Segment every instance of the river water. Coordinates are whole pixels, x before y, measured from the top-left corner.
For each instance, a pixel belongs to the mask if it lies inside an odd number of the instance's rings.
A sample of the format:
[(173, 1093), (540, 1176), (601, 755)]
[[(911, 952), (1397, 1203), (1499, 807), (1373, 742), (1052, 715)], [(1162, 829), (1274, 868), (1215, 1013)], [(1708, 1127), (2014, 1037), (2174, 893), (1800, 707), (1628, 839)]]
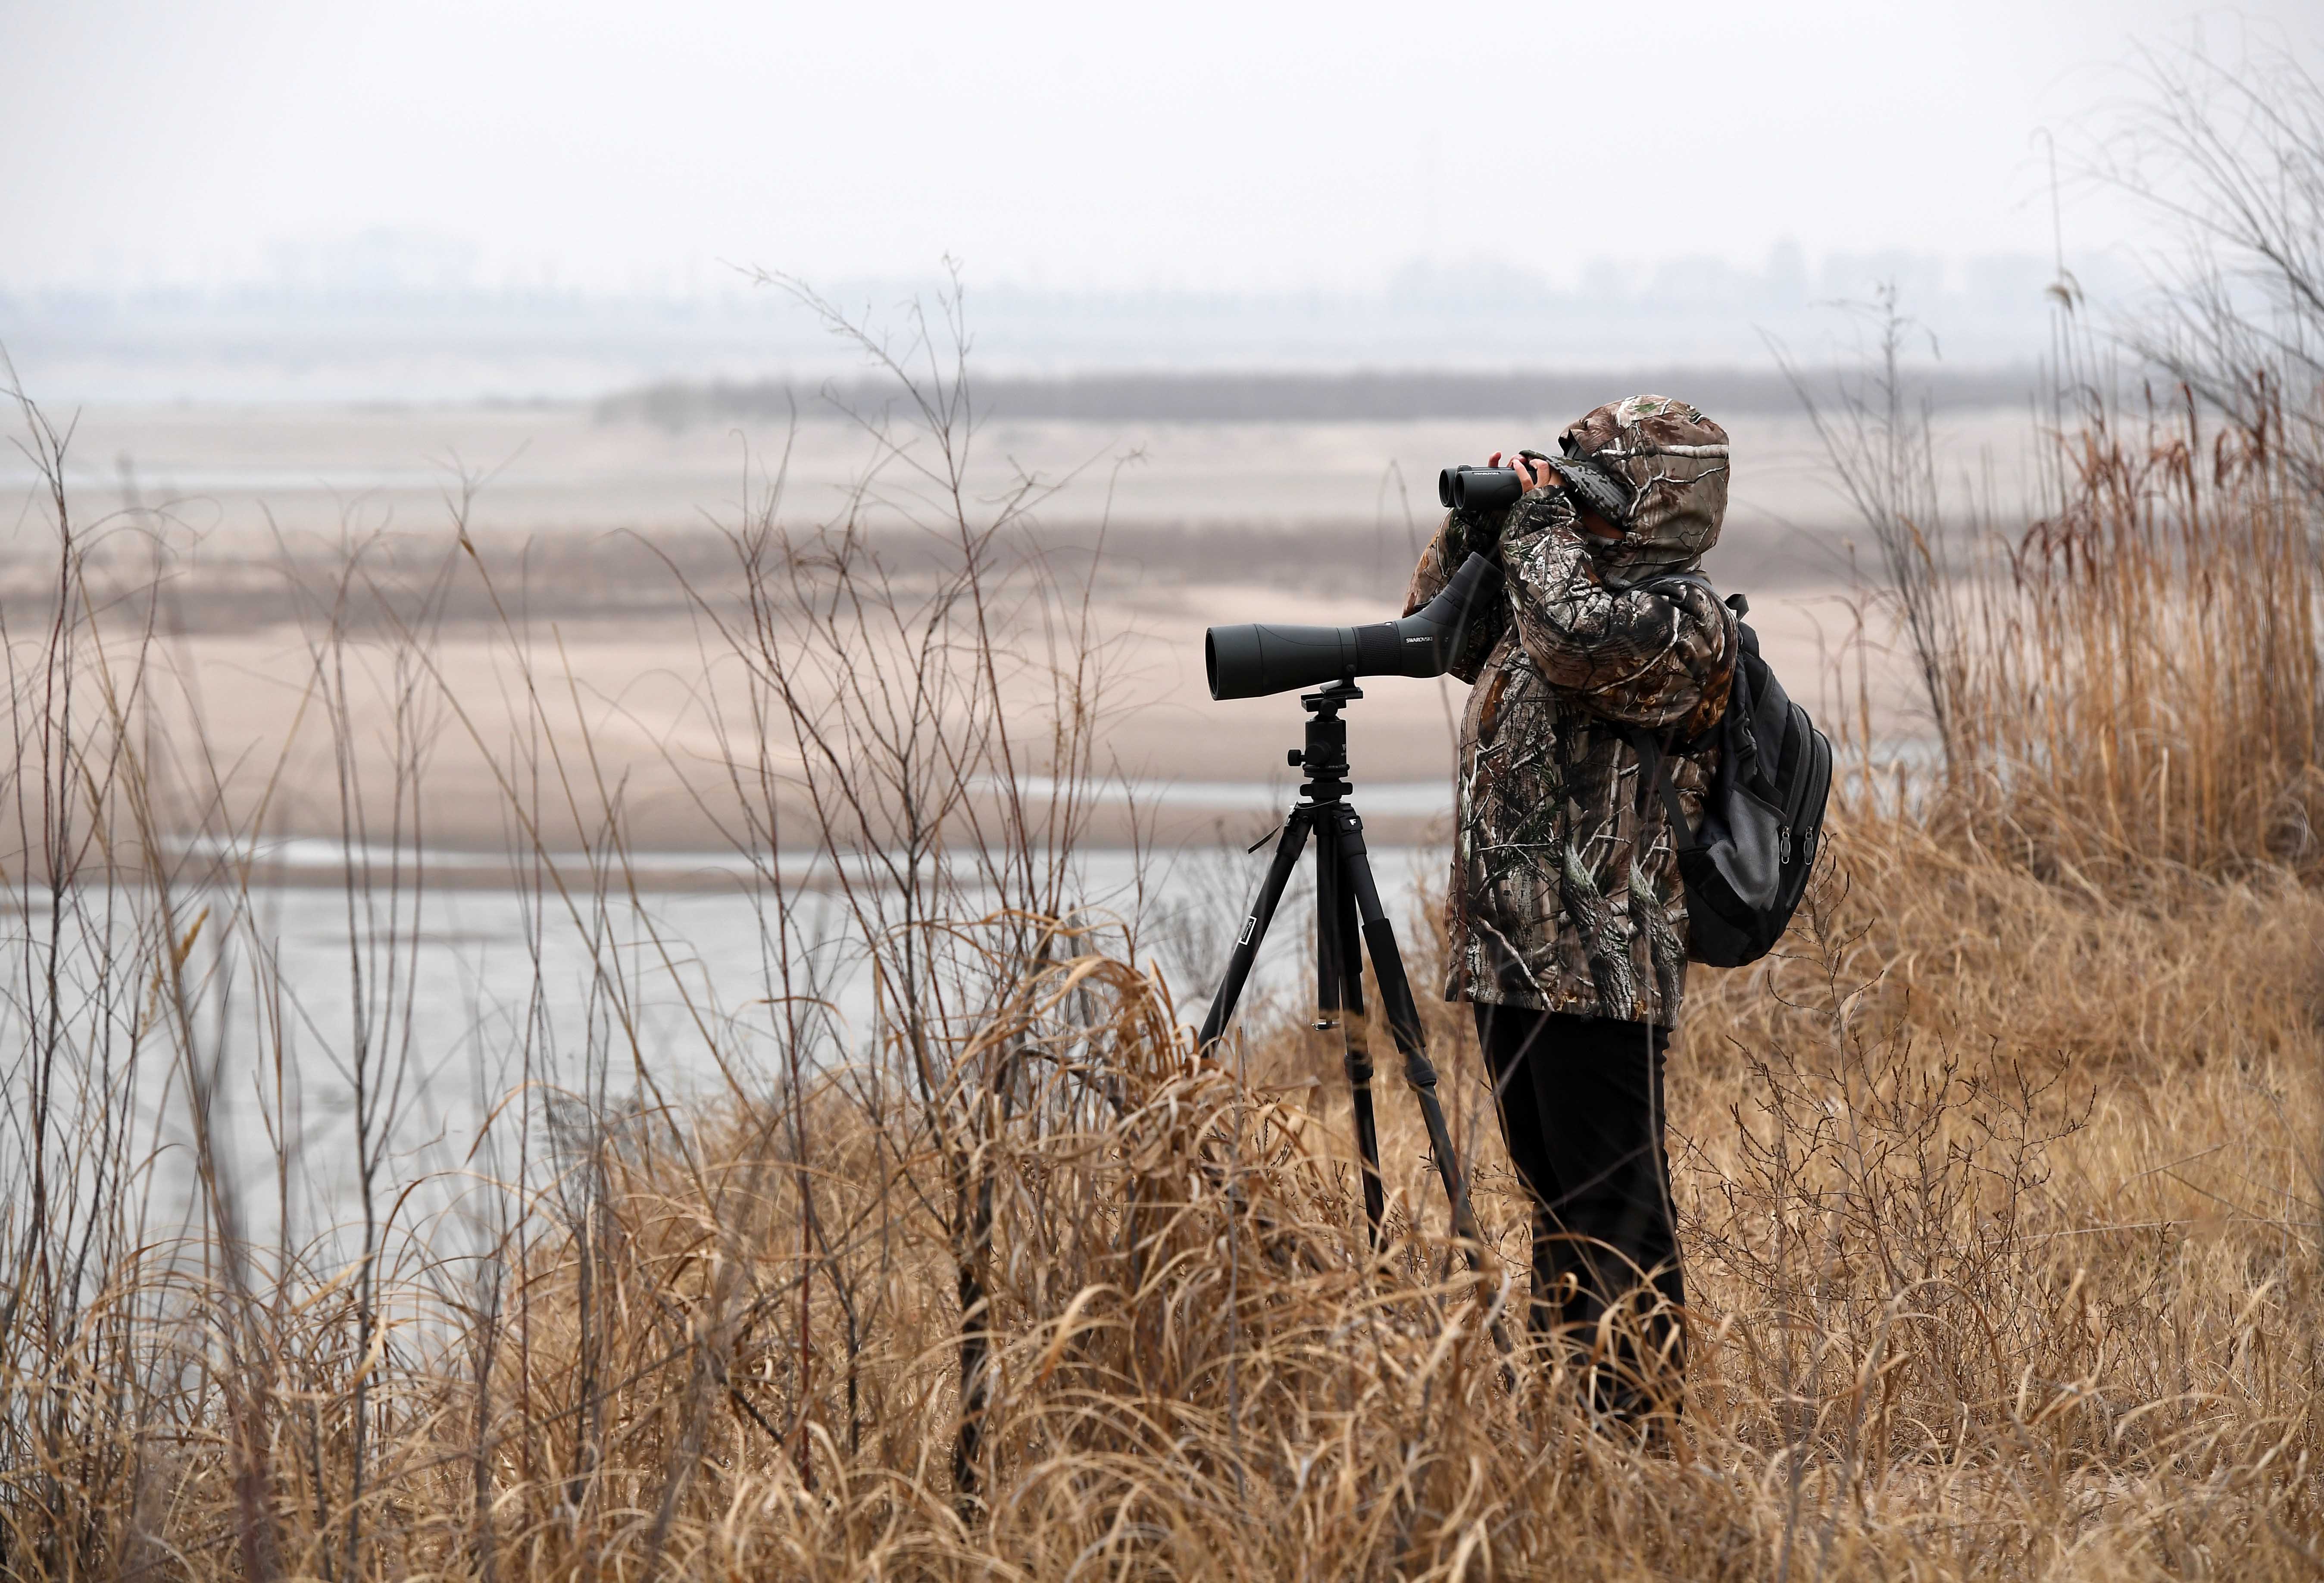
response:
[[(798, 866), (785, 950), (771, 893), (733, 856), (657, 853), (632, 866), (635, 885), (591, 884), (586, 861), (560, 865), (566, 887), (445, 883), (482, 860), (448, 853), (421, 855), (430, 885), (390, 892), (311, 882), (252, 886), (246, 901), (196, 890), (172, 899), (180, 936), (203, 918), (192, 959), (199, 969), (191, 1062), (151, 1044), (134, 1089), (138, 1132), (159, 1144), (151, 1175), (152, 1225), (162, 1236), (203, 1225), (189, 1078), (199, 1076), (222, 1176), (235, 1188), (245, 1231), (264, 1242), (288, 1223), (293, 1244), (341, 1245), (359, 1216), (355, 1051), (369, 1051), (366, 1079), (377, 1136), (374, 1201), (406, 1196), (401, 1219), (422, 1245), (441, 1249), (444, 1223), (483, 1214), (493, 1184), (538, 1170), (603, 1116), (761, 1098), (779, 1091), (787, 1050), (778, 1026), (785, 1004), (806, 1008), (805, 1060), (823, 1067), (862, 1054), (872, 1023), (873, 987), (868, 954), (825, 865)], [(1197, 1023), (1268, 860), (1268, 847), (1076, 853), (1068, 887), (1098, 949), (1130, 956), (1170, 987), (1181, 1023)], [(1250, 1014), (1303, 1003), (1312, 981), (1312, 866), (1304, 862), (1242, 1002)], [(1386, 910), (1406, 937), (1442, 856), (1418, 847), (1380, 847), (1372, 856)], [(154, 914), (155, 897), (143, 892), (114, 898), (114, 922), (89, 930), (88, 897), (74, 921), (91, 940)], [(337, 869), (337, 847), (312, 841), (270, 850), (278, 873)], [(29, 964), (48, 921), (38, 907), (6, 919), (10, 963)], [(521, 1114), (550, 1124), (521, 1138)]]

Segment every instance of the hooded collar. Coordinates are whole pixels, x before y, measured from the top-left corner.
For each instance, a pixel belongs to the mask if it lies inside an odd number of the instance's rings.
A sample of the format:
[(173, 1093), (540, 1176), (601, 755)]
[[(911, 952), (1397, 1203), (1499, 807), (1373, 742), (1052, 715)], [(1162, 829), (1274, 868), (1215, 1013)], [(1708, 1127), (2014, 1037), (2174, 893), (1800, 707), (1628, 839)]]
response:
[(1657, 577), (1700, 569), (1701, 558), (1719, 539), (1727, 501), (1729, 461), (1728, 435), (1720, 426), (1684, 402), (1645, 393), (1597, 408), (1563, 431), (1559, 446), (1566, 457), (1588, 461), (1618, 477), (1630, 491), (1630, 506), (1621, 540), (1590, 546), (1592, 558), (1607, 583), (1627, 587)]

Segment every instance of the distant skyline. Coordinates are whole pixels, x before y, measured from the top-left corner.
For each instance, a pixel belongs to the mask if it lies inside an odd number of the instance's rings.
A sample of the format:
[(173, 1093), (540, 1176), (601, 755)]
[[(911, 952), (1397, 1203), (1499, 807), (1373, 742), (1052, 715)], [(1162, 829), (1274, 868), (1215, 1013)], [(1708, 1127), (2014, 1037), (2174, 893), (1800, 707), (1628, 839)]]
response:
[[(1916, 327), (1904, 349), (1909, 361), (1965, 370), (2030, 367), (2051, 345), (2052, 261), (2024, 253), (1951, 260), (1936, 254), (1833, 254), (1819, 261), (1781, 245), (1755, 268), (1701, 257), (1652, 263), (1595, 259), (1570, 283), (1507, 264), (1406, 265), (1371, 291), (1067, 290), (963, 277), (976, 368), (988, 376), (1038, 378), (1145, 370), (1539, 372), (1775, 369), (1776, 346), (1803, 363), (1858, 362), (1870, 345), (1865, 310), (1885, 284)], [(864, 356), (780, 290), (733, 280), (702, 292), (586, 292), (568, 286), (474, 283), (432, 243), (384, 234), (266, 284), (0, 291), (0, 341), (26, 385), (44, 401), (346, 402), (590, 401), (650, 384), (817, 381), (862, 374)], [(820, 281), (835, 305), (876, 331), (909, 333), (902, 308), (916, 297), (933, 314), (931, 279)], [(2102, 266), (2082, 275), (2100, 300), (2135, 284)]]
[[(1837, 299), (1860, 294), (1870, 282), (1899, 278), (1924, 292), (1990, 292), (2006, 276), (2008, 290), (2039, 289), (2057, 273), (2050, 254), (2025, 250), (1977, 255), (1903, 248), (1834, 249), (1814, 255), (1787, 236), (1754, 258), (1711, 253), (1654, 255), (1600, 253), (1563, 270), (1487, 255), (1415, 255), (1389, 262), (1375, 277), (1328, 282), (1062, 282), (1032, 275), (998, 274), (955, 259), (957, 278), (977, 290), (1068, 300), (1157, 296), (1259, 298), (1319, 292), (1332, 295), (1514, 302), (1552, 294), (1595, 292), (1619, 301), (1657, 290), (1791, 300)], [(540, 269), (489, 270), (476, 238), (412, 227), (377, 226), (267, 246), (263, 264), (247, 273), (206, 277), (115, 271), (48, 281), (0, 279), (0, 298), (135, 301), (161, 298), (263, 301), (512, 295), (588, 301), (695, 301), (761, 296), (770, 288), (752, 266), (725, 264), (706, 272), (642, 272), (617, 283)], [(785, 273), (821, 291), (934, 289), (954, 276), (940, 258), (876, 272)], [(2127, 280), (2124, 260), (2100, 255), (2074, 260)]]
[[(2203, 46), (2231, 60), (2251, 41), (2315, 52), (2313, 5), (2266, 0), (2231, 11), (2145, 0), (1958, 0), (1946, 7), (1678, 0), (1614, 20), (1595, 6), (1189, 6), (1131, 14), (1053, 4), (1006, 6), (408, 3), (390, 7), (323, 0), (0, 3), (0, 292), (261, 282), (312, 291), (374, 270), (406, 290), (532, 285), (650, 298), (716, 292), (741, 263), (833, 282), (924, 277), (947, 254), (977, 282), (1058, 297), (1130, 292), (1388, 293), (1416, 276), (1514, 277), (1571, 291), (1597, 260), (1636, 276), (1692, 260), (1753, 273), (1788, 246), (1812, 273), (1833, 256), (2051, 257), (2056, 223), (2074, 257), (2154, 245), (2138, 213), (2070, 179), (2134, 92), (2136, 51)], [(2051, 139), (2069, 181), (2052, 199)]]

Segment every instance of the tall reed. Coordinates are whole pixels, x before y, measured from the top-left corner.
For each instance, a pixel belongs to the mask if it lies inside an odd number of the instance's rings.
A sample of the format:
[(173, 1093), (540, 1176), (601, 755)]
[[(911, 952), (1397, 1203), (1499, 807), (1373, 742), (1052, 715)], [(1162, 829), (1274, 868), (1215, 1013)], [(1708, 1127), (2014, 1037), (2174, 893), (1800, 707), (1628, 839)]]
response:
[(2324, 866), (2324, 579), (2315, 500), (2302, 490), (2281, 445), (2280, 413), (2247, 430), (2206, 417), (2190, 393), (2179, 391), (2173, 411), (2130, 421), (2094, 405), (2075, 431), (2057, 438), (2067, 476), (2053, 508), (1970, 582), (1959, 643), (1952, 744), (1960, 777), (1949, 790), (1969, 829), (2045, 874), (2116, 874), (2160, 865), (2224, 875), (2282, 866), (2312, 879)]

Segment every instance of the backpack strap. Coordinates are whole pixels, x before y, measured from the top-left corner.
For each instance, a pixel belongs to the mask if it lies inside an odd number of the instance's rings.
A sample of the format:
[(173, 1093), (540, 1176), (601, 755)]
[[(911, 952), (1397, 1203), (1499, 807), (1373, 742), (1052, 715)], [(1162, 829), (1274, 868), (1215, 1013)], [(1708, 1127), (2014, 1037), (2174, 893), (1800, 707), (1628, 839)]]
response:
[(1659, 793), (1675, 839), (1682, 845), (1692, 845), (1694, 836), (1670, 771), (1669, 761), (1675, 750), (1673, 745), (1640, 727), (1629, 727), (1622, 733), (1639, 759), (1639, 782), (1637, 796), (1637, 809), (1643, 816), (1650, 792)]
[[(1640, 761), (1637, 808), (1643, 815), (1650, 789), (1660, 796), (1675, 839), (1691, 846), (1695, 837), (1671, 774), (1669, 762), (1672, 757), (1691, 755), (1716, 739), (1725, 721), (1723, 715), (1698, 734), (1683, 740), (1658, 737), (1637, 727), (1626, 727), (1623, 734)], [(1690, 586), (1702, 589), (1716, 602), (1719, 598), (1717, 588), (1700, 569), (1665, 574), (1636, 586), (1642, 590), (1674, 598), (1678, 588)], [(1739, 620), (1748, 605), (1740, 594), (1723, 601)]]
[[(1665, 574), (1637, 586), (1642, 590), (1675, 598), (1675, 590), (1683, 587), (1699, 588), (1716, 601), (1720, 598), (1715, 586), (1704, 573), (1697, 569)], [(1715, 719), (1705, 729), (1683, 740), (1674, 738), (1661, 745), (1660, 753), (1671, 756), (1690, 756), (1715, 740), (1723, 722)], [(1738, 594), (1728, 597), (1723, 603), (1739, 617), (1748, 606), (1743, 595)]]
[(1689, 585), (1699, 588), (1711, 594), (1715, 600), (1718, 597), (1715, 587), (1706, 574), (1698, 569), (1684, 571), (1668, 572), (1635, 586), (1644, 591), (1659, 593), (1678, 585)]

